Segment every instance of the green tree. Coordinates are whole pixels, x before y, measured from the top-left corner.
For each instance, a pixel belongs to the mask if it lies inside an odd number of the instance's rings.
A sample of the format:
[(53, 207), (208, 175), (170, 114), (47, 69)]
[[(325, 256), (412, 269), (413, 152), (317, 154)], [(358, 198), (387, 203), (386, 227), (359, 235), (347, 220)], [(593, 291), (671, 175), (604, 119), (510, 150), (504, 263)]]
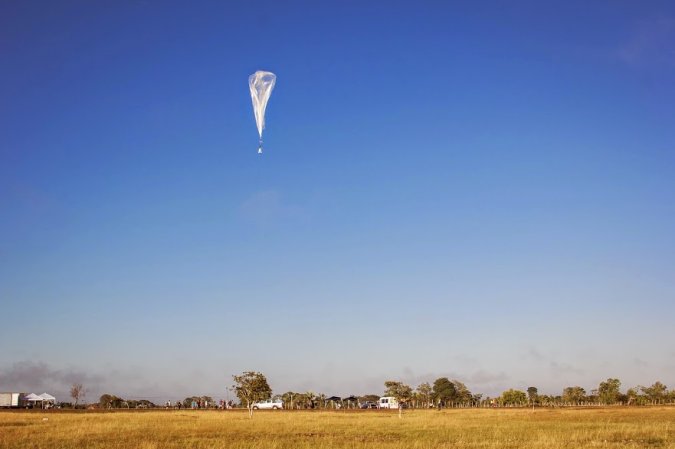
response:
[(299, 399), (300, 394), (290, 391), (281, 395), (281, 398), (284, 404), (284, 407), (288, 409), (294, 409), (298, 402), (298, 397)]
[(105, 409), (112, 408), (111, 403), (112, 403), (113, 395), (108, 394), (104, 394), (100, 396), (99, 401), (99, 407), (103, 409)]
[(659, 381), (656, 381), (652, 386), (648, 387), (640, 387), (641, 390), (647, 398), (652, 401), (657, 401), (662, 400), (666, 397), (667, 393), (667, 387)]
[(326, 394), (322, 393), (320, 393), (315, 395), (314, 399), (317, 404), (319, 408), (326, 408), (327, 406), (327, 398)]
[(530, 386), (527, 390), (528, 399), (530, 403), (534, 406), (535, 402), (536, 404), (538, 400), (538, 390), (536, 387)]
[(668, 401), (675, 401), (675, 389), (670, 389), (666, 395), (665, 399)]
[(595, 403), (599, 402), (598, 390), (597, 389), (593, 389), (587, 396), (587, 401), (591, 403)]
[(429, 408), (433, 390), (431, 386), (428, 382), (424, 382), (418, 386), (416, 390), (418, 394), (420, 399), (425, 407)]
[(123, 399), (111, 394), (103, 394), (99, 399), (99, 407), (104, 409), (108, 409), (121, 408), (124, 401)]
[(480, 404), (483, 398), (483, 394), (482, 393), (472, 394), (472, 402), (477, 405)]
[(302, 396), (302, 400), (305, 408), (309, 409), (313, 409), (315, 406), (316, 394), (311, 391), (307, 391), (309, 392), (305, 392)]
[(198, 404), (201, 398), (197, 396), (191, 396), (193, 397), (189, 397), (185, 398), (182, 402), (185, 409), (186, 408), (187, 409), (192, 407), (193, 402)]
[(576, 403), (583, 402), (586, 398), (586, 393), (585, 389), (579, 386), (573, 386), (571, 387), (566, 387), (563, 391), (562, 398), (563, 402)]
[(142, 400), (132, 401), (128, 401), (133, 404), (132, 407), (135, 408), (141, 408), (145, 409), (154, 408), (157, 406), (149, 400), (141, 399)]
[(455, 401), (464, 403), (472, 401), (472, 395), (468, 388), (465, 385), (465, 384), (457, 380), (453, 380), (452, 382), (455, 388), (455, 395), (453, 399)]
[(411, 387), (401, 382), (393, 381), (386, 381), (385, 384), (386, 391), (385, 392), (385, 396), (390, 396), (395, 398), (398, 402), (399, 418), (403, 417), (402, 416), (402, 411), (404, 404), (410, 401), (413, 395), (413, 391)]
[(636, 388), (629, 388), (626, 393), (627, 405), (636, 404), (640, 404), (642, 398), (637, 390), (645, 387), (638, 387)]
[(241, 403), (246, 405), (249, 412), (249, 417), (253, 418), (253, 403), (271, 398), (272, 391), (265, 376), (259, 372), (247, 371), (239, 375), (233, 375), (234, 384), (233, 388)]
[(620, 387), (621, 383), (619, 379), (613, 378), (609, 378), (605, 381), (600, 383), (598, 389), (598, 396), (601, 402), (608, 404), (613, 404), (617, 402), (619, 398), (620, 392)]
[(432, 395), (434, 400), (439, 404), (444, 405), (449, 402), (455, 399), (456, 393), (456, 389), (454, 384), (447, 378), (443, 377), (435, 380), (432, 388)]
[(525, 392), (518, 390), (510, 389), (503, 392), (500, 398), (500, 402), (504, 405), (516, 405), (527, 402), (527, 397)]

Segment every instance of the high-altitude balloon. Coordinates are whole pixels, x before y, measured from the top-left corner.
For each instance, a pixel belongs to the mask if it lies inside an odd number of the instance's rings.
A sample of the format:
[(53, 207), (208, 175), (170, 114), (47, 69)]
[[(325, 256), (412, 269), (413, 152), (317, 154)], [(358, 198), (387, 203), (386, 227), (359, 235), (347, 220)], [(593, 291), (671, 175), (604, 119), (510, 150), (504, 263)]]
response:
[(257, 71), (249, 77), (249, 85), (253, 106), (255, 118), (260, 139), (258, 153), (262, 153), (262, 134), (265, 127), (265, 112), (267, 104), (276, 81), (276, 75), (270, 72), (264, 71)]

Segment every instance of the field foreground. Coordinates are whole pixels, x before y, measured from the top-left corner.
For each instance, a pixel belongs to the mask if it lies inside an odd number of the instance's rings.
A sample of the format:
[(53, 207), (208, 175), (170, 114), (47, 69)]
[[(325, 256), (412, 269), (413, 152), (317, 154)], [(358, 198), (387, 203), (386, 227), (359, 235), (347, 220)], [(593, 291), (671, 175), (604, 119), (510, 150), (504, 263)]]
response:
[(675, 448), (675, 408), (544, 409), (543, 410), (510, 409), (424, 410), (406, 411), (400, 420), (394, 411), (335, 411), (331, 412), (299, 411), (257, 412), (252, 420), (242, 411), (203, 411), (51, 412), (0, 411), (0, 448), (199, 448), (521, 448)]

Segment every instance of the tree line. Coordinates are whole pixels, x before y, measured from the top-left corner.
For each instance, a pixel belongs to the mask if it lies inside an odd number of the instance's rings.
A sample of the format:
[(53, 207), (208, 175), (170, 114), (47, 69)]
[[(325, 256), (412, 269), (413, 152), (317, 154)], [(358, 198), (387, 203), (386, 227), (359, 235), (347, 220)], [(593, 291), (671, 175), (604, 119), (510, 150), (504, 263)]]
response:
[[(384, 382), (384, 396), (395, 397), (399, 405), (399, 414), (406, 407), (418, 408), (445, 407), (480, 407), (555, 406), (608, 405), (641, 405), (671, 403), (675, 403), (675, 389), (669, 391), (665, 385), (658, 381), (648, 387), (638, 386), (622, 392), (620, 379), (608, 378), (589, 393), (580, 386), (565, 387), (560, 395), (539, 394), (537, 387), (531, 386), (525, 391), (511, 388), (494, 398), (478, 393), (473, 393), (460, 381), (441, 376), (432, 383), (424, 382), (414, 388), (402, 382), (390, 380)], [(235, 383), (233, 387), (242, 406), (246, 406), (252, 416), (252, 403), (272, 397), (272, 391), (265, 376), (258, 372), (245, 372), (238, 376), (233, 376)], [(294, 409), (323, 408), (328, 407), (330, 402), (335, 406), (334, 397), (328, 398), (324, 395), (311, 392), (300, 393), (289, 391), (277, 396), (283, 400), (285, 408)], [(357, 404), (368, 401), (376, 402), (381, 395), (371, 394), (357, 397)]]
[[(299, 392), (290, 391), (274, 395), (265, 375), (259, 372), (247, 371), (233, 377), (234, 383), (231, 387), (239, 401), (238, 407), (246, 407), (252, 417), (254, 403), (272, 398), (280, 398), (287, 409), (318, 409), (342, 407), (356, 407), (367, 402), (377, 402), (381, 396), (395, 397), (402, 408), (489, 407), (558, 406), (608, 405), (645, 405), (675, 403), (675, 389), (668, 390), (667, 386), (658, 381), (649, 386), (638, 386), (622, 391), (620, 379), (610, 378), (599, 383), (598, 387), (588, 392), (581, 386), (565, 386), (559, 395), (540, 394), (537, 387), (531, 386), (524, 391), (511, 388), (494, 397), (472, 392), (459, 380), (440, 377), (432, 383), (424, 382), (414, 387), (398, 381), (389, 380), (384, 383), (383, 394), (354, 395), (344, 400), (311, 391)], [(126, 400), (111, 394), (104, 394), (99, 399), (97, 406), (101, 408), (152, 408), (158, 406), (147, 400)], [(183, 400), (165, 404), (175, 408), (225, 408), (223, 400), (219, 405), (209, 396), (191, 396)]]

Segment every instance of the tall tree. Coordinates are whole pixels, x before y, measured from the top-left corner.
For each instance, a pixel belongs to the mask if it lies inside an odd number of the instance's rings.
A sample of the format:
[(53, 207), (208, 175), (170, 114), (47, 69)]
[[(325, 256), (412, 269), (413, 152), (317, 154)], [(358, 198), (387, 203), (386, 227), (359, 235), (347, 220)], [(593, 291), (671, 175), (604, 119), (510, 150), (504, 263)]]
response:
[(435, 380), (432, 388), (433, 392), (433, 397), (436, 402), (440, 404), (444, 405), (448, 402), (453, 400), (456, 395), (456, 389), (454, 384), (447, 378), (443, 377)]
[[(297, 403), (298, 395), (300, 394), (289, 391), (281, 395), (281, 398), (283, 402), (285, 407), (288, 409), (293, 409), (296, 402)], [(295, 399), (295, 403), (294, 402)]]
[(429, 408), (430, 404), (431, 396), (433, 391), (431, 386), (428, 382), (424, 382), (418, 386), (416, 390), (419, 396), (425, 407)]
[(500, 398), (500, 402), (505, 405), (518, 405), (527, 401), (527, 397), (525, 392), (518, 390), (510, 389), (503, 392)]
[(563, 390), (562, 397), (562, 401), (570, 403), (578, 403), (584, 401), (586, 398), (586, 393), (585, 389), (579, 386), (573, 386), (567, 387)]
[(538, 399), (538, 390), (536, 387), (530, 386), (527, 390), (528, 399), (530, 403), (534, 406)]
[(320, 408), (326, 408), (327, 404), (327, 398), (326, 394), (322, 393), (320, 393), (315, 395), (315, 400)]
[(465, 384), (457, 380), (453, 380), (452, 382), (455, 388), (455, 397), (452, 399), (455, 401), (464, 403), (472, 401), (472, 395), (470, 391)]
[(481, 393), (477, 393), (472, 395), (472, 402), (477, 405), (478, 405), (481, 403), (483, 396), (483, 394)]
[(310, 409), (314, 409), (315, 407), (316, 395), (315, 393), (311, 391), (306, 391), (303, 396), (306, 408)]
[(665, 398), (667, 393), (667, 387), (659, 381), (656, 381), (652, 386), (648, 387), (640, 387), (640, 388), (647, 398), (652, 401), (656, 401), (661, 400)]
[(253, 403), (271, 398), (272, 391), (265, 376), (259, 372), (247, 371), (239, 375), (233, 375), (234, 384), (233, 388), (241, 403), (246, 405), (249, 411), (249, 417), (253, 418)]
[(402, 416), (402, 411), (404, 404), (411, 400), (413, 391), (411, 387), (401, 382), (393, 381), (386, 381), (385, 384), (386, 391), (385, 392), (385, 396), (390, 396), (395, 398), (398, 402), (399, 418), (403, 417)]
[(186, 398), (182, 401), (183, 405), (186, 409), (193, 407), (193, 403), (195, 407), (198, 405), (201, 398), (197, 396), (191, 396), (193, 397), (188, 397)]
[(74, 401), (74, 404), (75, 408), (77, 407), (79, 400), (84, 398), (86, 394), (86, 390), (84, 386), (80, 383), (76, 383), (72, 385), (70, 390), (70, 394)]
[(121, 408), (124, 401), (123, 399), (111, 394), (103, 394), (99, 399), (99, 406), (104, 409), (117, 408)]
[(638, 392), (638, 388), (642, 389), (645, 387), (639, 387), (635, 388), (629, 388), (626, 393), (627, 405), (631, 405), (637, 403), (639, 403), (641, 398)]
[(603, 403), (608, 404), (613, 404), (617, 402), (619, 398), (620, 392), (620, 387), (621, 383), (619, 379), (613, 378), (609, 378), (605, 381), (600, 383), (598, 389), (598, 394), (599, 398)]

